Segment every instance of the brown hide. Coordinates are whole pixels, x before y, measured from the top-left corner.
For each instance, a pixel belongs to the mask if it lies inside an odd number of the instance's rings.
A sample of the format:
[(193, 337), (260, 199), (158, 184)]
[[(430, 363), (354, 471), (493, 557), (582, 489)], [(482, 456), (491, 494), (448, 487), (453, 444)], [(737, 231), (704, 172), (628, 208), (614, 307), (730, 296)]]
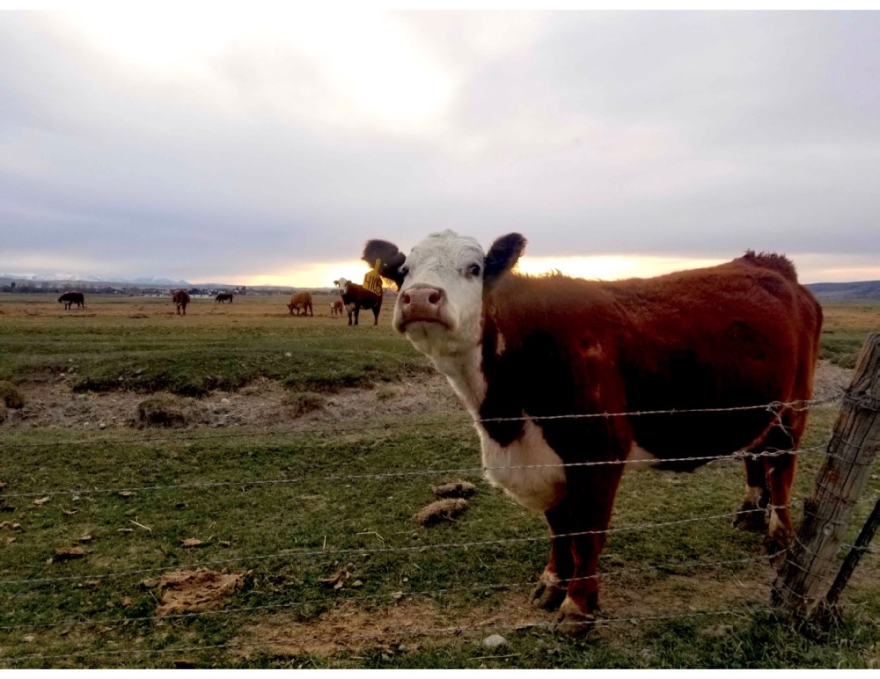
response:
[[(779, 259), (794, 273), (788, 260), (750, 255), (717, 267), (680, 272), (654, 278), (609, 282), (589, 281), (556, 275), (541, 277), (505, 276), (485, 298), (484, 365), (489, 387), (481, 412), (483, 418), (585, 413), (734, 407), (810, 398), (822, 317), (821, 308), (810, 292), (780, 271)], [(773, 421), (773, 414), (762, 409), (737, 412), (642, 416), (625, 418), (546, 421), (541, 424), (549, 443), (566, 462), (595, 456), (626, 456), (632, 439), (659, 458), (722, 454), (747, 446), (760, 437)], [(485, 424), (494, 438), (504, 445), (519, 436), (522, 423)], [(503, 338), (503, 351), (498, 355), (498, 332)], [(590, 446), (579, 444), (589, 436)], [(607, 445), (596, 445), (598, 436)]]
[(382, 295), (377, 295), (356, 283), (348, 282), (346, 292), (341, 296), (343, 304), (349, 309), (349, 325), (352, 325), (352, 318), (354, 318), (354, 325), (358, 325), (359, 310), (362, 308), (368, 310), (372, 309), (374, 316), (374, 325), (378, 325), (378, 316), (380, 312), (383, 298)]
[(311, 294), (308, 292), (296, 292), (291, 296), (289, 305), (287, 305), (291, 315), (293, 315), (295, 309), (297, 311), (296, 315), (305, 314), (309, 314), (313, 315), (312, 298)]

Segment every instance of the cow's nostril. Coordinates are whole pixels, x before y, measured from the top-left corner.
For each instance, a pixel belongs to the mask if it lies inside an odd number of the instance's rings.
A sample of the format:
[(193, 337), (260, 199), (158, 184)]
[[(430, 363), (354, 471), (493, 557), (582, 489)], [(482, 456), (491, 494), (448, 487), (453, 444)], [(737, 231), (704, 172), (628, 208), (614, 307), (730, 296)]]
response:
[(435, 305), (439, 303), (441, 299), (440, 293), (435, 291), (431, 293), (428, 300), (430, 304)]
[(409, 293), (405, 293), (402, 298), (402, 302), (405, 304), (409, 304), (411, 303), (411, 299)]

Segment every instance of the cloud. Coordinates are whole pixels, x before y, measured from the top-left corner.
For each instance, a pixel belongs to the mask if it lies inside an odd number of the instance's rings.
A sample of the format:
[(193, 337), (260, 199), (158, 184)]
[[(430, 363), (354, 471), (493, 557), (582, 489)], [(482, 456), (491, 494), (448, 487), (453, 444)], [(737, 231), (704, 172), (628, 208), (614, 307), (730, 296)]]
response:
[(672, 258), (676, 261), (728, 259), (750, 249), (781, 251), (816, 263), (817, 275), (880, 276), (862, 256), (880, 254), (876, 223), (880, 208), (876, 182), (880, 161), (880, 85), (873, 65), (880, 61), (880, 14), (859, 12), (579, 12), (421, 12), (320, 14), (103, 12), (99, 15), (6, 12), (0, 20), (0, 269), (22, 270), (39, 260), (69, 270), (83, 264), (128, 277), (152, 275), (192, 279), (325, 275), (324, 266), (354, 262), (366, 238), (383, 237), (408, 247), (430, 231), (452, 227), (486, 242), (515, 229), (529, 236), (531, 257), (596, 256)]

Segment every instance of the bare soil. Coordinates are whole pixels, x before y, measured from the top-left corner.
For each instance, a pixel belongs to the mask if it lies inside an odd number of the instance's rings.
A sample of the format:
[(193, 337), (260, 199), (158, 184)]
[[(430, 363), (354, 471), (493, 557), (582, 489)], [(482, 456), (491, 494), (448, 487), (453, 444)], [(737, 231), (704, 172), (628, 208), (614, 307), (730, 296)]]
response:
[[(203, 398), (174, 397), (186, 405), (187, 428), (253, 427), (340, 422), (340, 426), (363, 417), (365, 413), (378, 417), (429, 412), (462, 410), (445, 378), (439, 375), (426, 375), (393, 385), (384, 384), (365, 389), (352, 389), (336, 394), (317, 395), (320, 406), (304, 413), (278, 381), (261, 379), (237, 392), (216, 391)], [(70, 390), (67, 375), (51, 377), (41, 375), (19, 385), (27, 404), (21, 409), (8, 409), (5, 423), (0, 424), (5, 429), (90, 430), (143, 427), (138, 415), (138, 407), (149, 395), (124, 391), (76, 394)], [(852, 371), (821, 360), (815, 375), (814, 398), (821, 399), (833, 395), (848, 386), (852, 377)]]

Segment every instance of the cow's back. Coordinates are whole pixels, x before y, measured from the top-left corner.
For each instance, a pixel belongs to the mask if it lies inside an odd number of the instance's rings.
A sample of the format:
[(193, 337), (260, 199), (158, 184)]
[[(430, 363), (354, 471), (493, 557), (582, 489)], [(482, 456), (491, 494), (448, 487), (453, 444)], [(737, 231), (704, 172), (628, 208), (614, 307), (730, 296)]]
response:
[[(654, 278), (611, 282), (588, 281), (557, 275), (537, 277), (508, 276), (487, 298), (483, 356), (490, 387), (482, 417), (516, 416), (520, 409), (531, 415), (731, 408), (810, 398), (821, 327), (821, 306), (775, 259), (769, 267), (758, 257), (742, 258), (717, 267), (687, 271)], [(633, 441), (661, 458), (722, 453), (748, 445), (768, 427), (774, 415), (764, 409), (712, 413), (638, 416), (606, 422), (586, 419), (543, 422), (548, 439), (586, 436), (615, 441), (619, 456), (627, 454)], [(502, 440), (519, 436), (518, 423), (494, 425)]]

